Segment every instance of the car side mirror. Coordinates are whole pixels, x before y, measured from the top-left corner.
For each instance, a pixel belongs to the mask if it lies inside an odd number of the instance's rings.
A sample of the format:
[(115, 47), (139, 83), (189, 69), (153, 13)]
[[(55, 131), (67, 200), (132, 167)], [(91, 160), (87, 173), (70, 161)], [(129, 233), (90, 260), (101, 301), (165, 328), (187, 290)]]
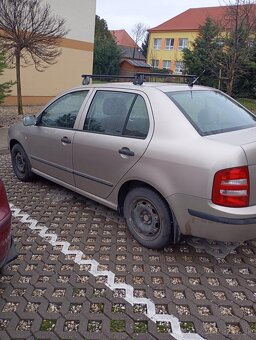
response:
[(31, 126), (36, 124), (37, 120), (36, 116), (27, 116), (23, 118), (23, 122), (24, 126)]

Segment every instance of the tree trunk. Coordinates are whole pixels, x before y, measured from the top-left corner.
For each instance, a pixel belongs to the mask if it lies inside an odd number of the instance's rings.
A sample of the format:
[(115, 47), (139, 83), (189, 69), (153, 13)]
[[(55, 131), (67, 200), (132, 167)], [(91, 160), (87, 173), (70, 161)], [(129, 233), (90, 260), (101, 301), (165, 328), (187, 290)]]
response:
[(20, 51), (16, 50), (16, 55), (15, 53), (16, 59), (16, 72), (17, 90), (17, 97), (18, 113), (19, 115), (23, 115), (22, 97), (21, 88), (21, 82), (20, 65)]
[(227, 94), (230, 96), (232, 96), (233, 88), (235, 77), (235, 72), (234, 67), (232, 67), (228, 74), (227, 90)]

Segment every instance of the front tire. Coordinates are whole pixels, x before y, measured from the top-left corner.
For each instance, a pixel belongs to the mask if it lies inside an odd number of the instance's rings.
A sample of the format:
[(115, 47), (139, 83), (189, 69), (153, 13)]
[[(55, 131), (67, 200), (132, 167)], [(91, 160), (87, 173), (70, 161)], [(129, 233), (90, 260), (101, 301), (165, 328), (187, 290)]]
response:
[(26, 182), (32, 179), (33, 175), (31, 169), (31, 165), (28, 157), (25, 151), (21, 145), (19, 144), (15, 144), (12, 149), (11, 152), (11, 156), (13, 169), (15, 174), (19, 180)]
[(169, 207), (162, 197), (157, 192), (145, 187), (137, 187), (128, 192), (124, 202), (124, 216), (131, 234), (139, 243), (148, 248), (157, 249), (161, 249), (168, 245), (173, 239), (174, 229), (172, 216)]

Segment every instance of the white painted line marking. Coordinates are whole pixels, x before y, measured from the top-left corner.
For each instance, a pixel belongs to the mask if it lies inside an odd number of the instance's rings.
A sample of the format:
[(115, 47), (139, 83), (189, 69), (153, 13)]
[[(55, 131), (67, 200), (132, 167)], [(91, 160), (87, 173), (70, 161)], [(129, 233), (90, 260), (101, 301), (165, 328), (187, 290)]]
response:
[(47, 233), (49, 229), (45, 226), (40, 226), (38, 221), (30, 217), (30, 215), (21, 212), (21, 209), (15, 207), (14, 205), (10, 204), (13, 216), (20, 219), (21, 222), (26, 223), (31, 230), (37, 231), (40, 236), (53, 246), (62, 246), (61, 252), (66, 255), (70, 254), (75, 255), (74, 262), (80, 265), (84, 264), (91, 266), (88, 272), (94, 276), (107, 276), (107, 281), (105, 284), (109, 289), (113, 291), (116, 289), (123, 289), (126, 291), (126, 295), (123, 299), (133, 306), (135, 304), (143, 304), (147, 305), (147, 312), (144, 313), (147, 317), (155, 323), (158, 322), (169, 322), (171, 325), (172, 331), (171, 335), (176, 339), (181, 340), (198, 340), (203, 339), (200, 335), (193, 333), (183, 333), (180, 327), (179, 320), (175, 316), (167, 314), (156, 314), (155, 302), (148, 298), (138, 298), (133, 296), (134, 289), (131, 285), (123, 283), (114, 283), (115, 275), (112, 271), (98, 271), (97, 267), (101, 264), (94, 259), (90, 260), (82, 260), (83, 252), (79, 250), (68, 250), (71, 245), (68, 241), (62, 242), (57, 241), (58, 234)]

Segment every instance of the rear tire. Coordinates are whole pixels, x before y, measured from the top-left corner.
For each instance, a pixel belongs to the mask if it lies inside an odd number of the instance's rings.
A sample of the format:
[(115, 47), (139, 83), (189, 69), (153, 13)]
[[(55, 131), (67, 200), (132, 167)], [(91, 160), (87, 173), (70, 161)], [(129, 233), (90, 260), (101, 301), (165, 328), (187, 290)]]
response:
[(33, 175), (33, 174), (31, 170), (31, 164), (27, 155), (23, 148), (20, 144), (15, 144), (11, 150), (11, 156), (13, 169), (15, 174), (19, 180), (26, 182), (32, 179)]
[(124, 202), (124, 215), (130, 232), (139, 243), (148, 248), (157, 249), (165, 248), (171, 241), (174, 241), (174, 227), (172, 215), (167, 204), (161, 196), (156, 192), (149, 188), (143, 187), (137, 187), (128, 192)]

